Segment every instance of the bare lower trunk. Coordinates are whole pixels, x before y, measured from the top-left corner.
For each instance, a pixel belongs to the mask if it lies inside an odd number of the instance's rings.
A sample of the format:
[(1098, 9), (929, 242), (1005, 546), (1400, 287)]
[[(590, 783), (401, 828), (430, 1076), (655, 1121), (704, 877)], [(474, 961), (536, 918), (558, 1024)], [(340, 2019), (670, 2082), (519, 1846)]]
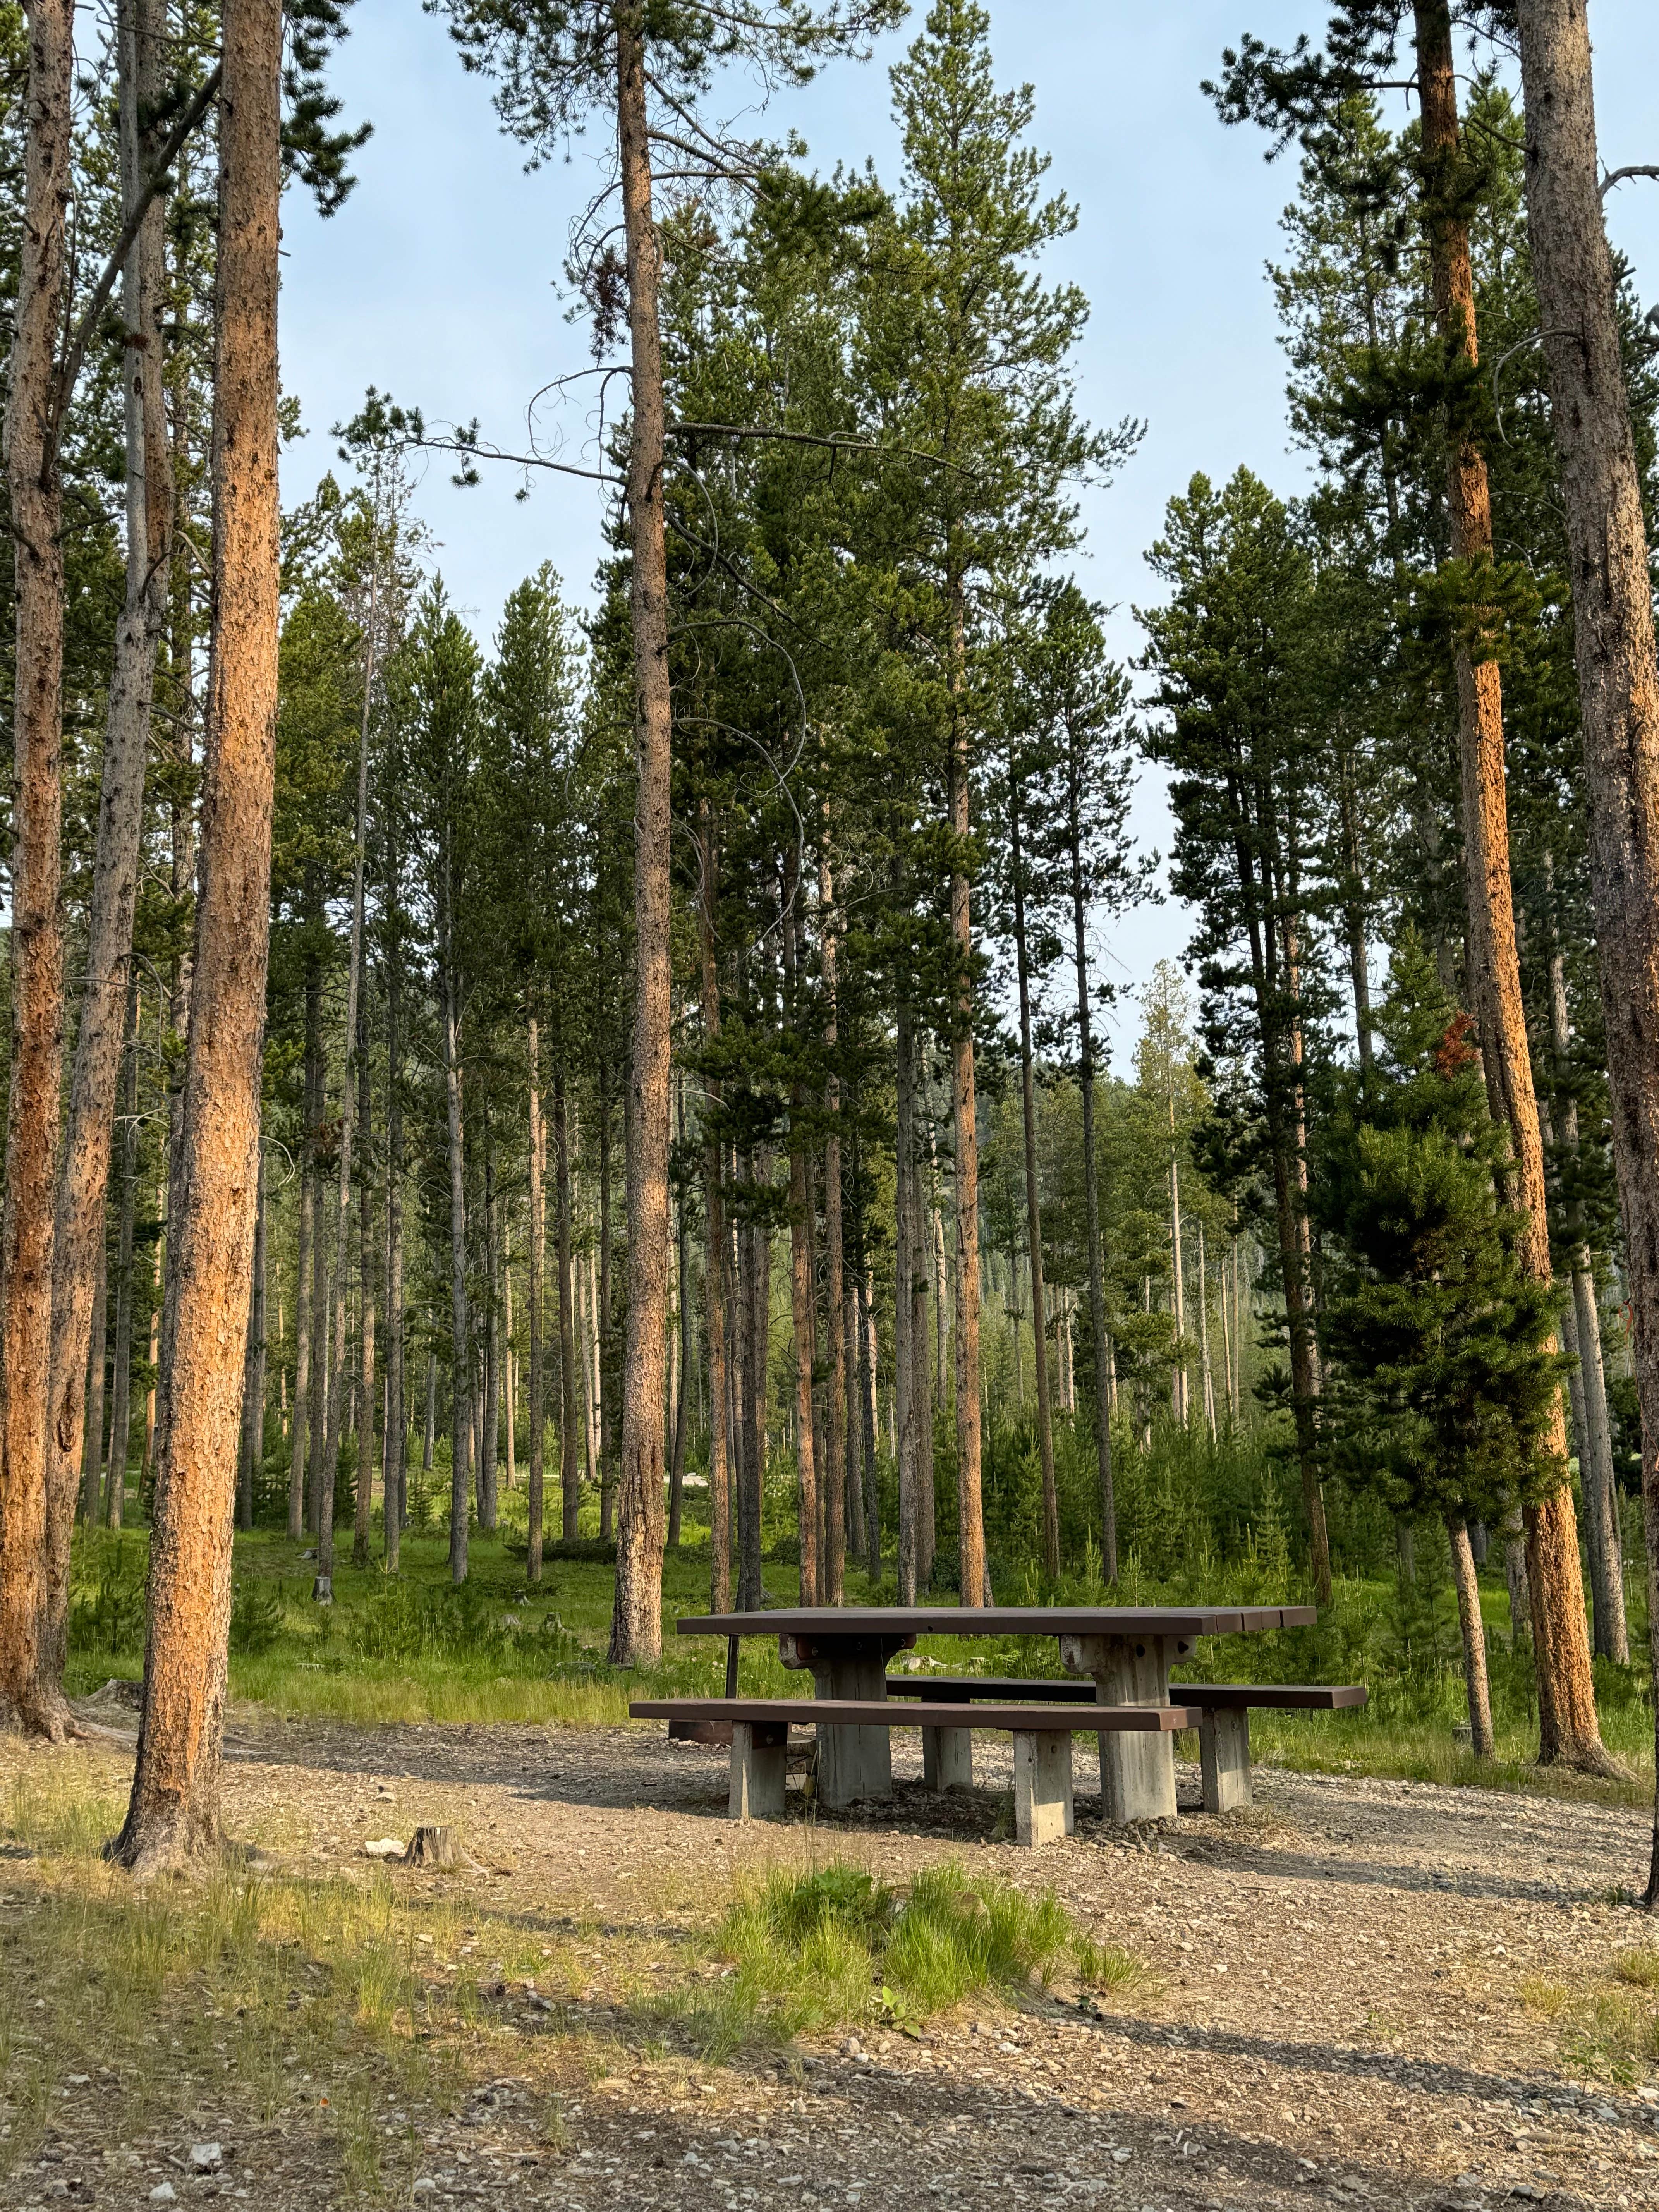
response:
[(926, 1577), (922, 1564), (923, 1421), (932, 1424), (926, 1380), (927, 1270), (920, 1266), (915, 1225), (919, 1198), (915, 1091), (915, 1050), (910, 1008), (901, 1001), (896, 1021), (896, 1110), (895, 1231), (895, 1340), (898, 1480), (898, 1594), (900, 1605), (914, 1605)]
[[(955, 1171), (956, 1259), (955, 1280), (955, 1371), (960, 1596), (963, 1607), (983, 1607), (988, 1601), (981, 1486), (981, 1302), (976, 1090), (973, 1020), (971, 884), (966, 871), (958, 866), (951, 880), (951, 931), (957, 969), (951, 1049)], [(970, 833), (970, 793), (965, 718), (958, 699), (951, 762), (951, 830), (964, 846)]]
[(255, 1224), (251, 1296), (243, 1382), (238, 1512), (239, 1525), (246, 1531), (253, 1527), (256, 1482), (263, 1455), (264, 1342), (265, 1338), (266, 1200), (264, 1156), (261, 1152), (257, 1168)]
[(562, 1534), (565, 1541), (574, 1541), (578, 1533), (580, 1494), (579, 1383), (577, 1371), (577, 1334), (574, 1309), (572, 1198), (568, 1109), (562, 1060), (555, 1060), (553, 1116), (556, 1171), (556, 1254), (561, 1390), (560, 1425)]
[(131, 1431), (132, 1327), (134, 1306), (134, 1252), (138, 1151), (137, 1114), (137, 976), (136, 969), (130, 970), (127, 995), (125, 1068), (123, 1086), (123, 1119), (117, 1236), (116, 1310), (112, 1353), (111, 1414), (104, 1516), (106, 1525), (118, 1529), (124, 1520), (125, 1476)]
[[(1512, 1155), (1506, 1195), (1527, 1219), (1517, 1250), (1524, 1270), (1536, 1282), (1552, 1282), (1543, 1156), (1513, 920), (1500, 676), (1496, 658), (1474, 659), (1466, 641), (1455, 646), (1468, 936), (1467, 957), (1493, 1115), (1508, 1126)], [(1567, 1437), (1559, 1393), (1543, 1446), (1562, 1469), (1562, 1487), (1525, 1512), (1540, 1727), (1540, 1759), (1601, 1772), (1617, 1771), (1601, 1741), (1584, 1613), (1577, 1534), (1571, 1492), (1565, 1486)], [(1460, 138), (1449, 0), (1419, 0), (1415, 9), (1431, 270), (1439, 331), (1451, 355), (1472, 370), (1477, 360), (1474, 284), (1467, 223), (1454, 199)], [(1472, 436), (1464, 436), (1450, 453), (1446, 480), (1451, 550), (1455, 559), (1478, 567), (1492, 557), (1492, 526), (1486, 460)]]
[(819, 1506), (815, 1454), (812, 1377), (816, 1355), (816, 1305), (813, 1279), (813, 1209), (810, 1165), (798, 1123), (792, 1138), (789, 1162), (792, 1324), (795, 1392), (794, 1406), (799, 1484), (800, 1565), (800, 1601), (808, 1607), (821, 1603), (819, 1583)]
[[(821, 1569), (824, 1603), (843, 1604), (848, 1533), (848, 1370), (843, 1323), (844, 1285), (842, 1146), (840, 1132), (840, 1079), (832, 1074), (826, 1086), (827, 1133), (824, 1154), (825, 1307), (830, 1366), (825, 1404), (824, 1507), (825, 1547)], [(838, 949), (833, 908), (834, 884), (828, 860), (820, 863), (819, 888), (823, 974), (827, 1011), (825, 1045), (832, 1055), (838, 1045)]]
[(1458, 1601), (1472, 1745), (1476, 1758), (1492, 1757), (1495, 1747), (1491, 1711), (1485, 1632), (1481, 1616), (1477, 1574), (1467, 1525), (1459, 1519), (1448, 1522), (1454, 1577)]
[(497, 1292), (500, 1247), (498, 1211), (495, 1184), (494, 1150), (487, 1094), (484, 1102), (484, 1213), (485, 1311), (483, 1349), (483, 1385), (477, 1490), (480, 1533), (495, 1534), (498, 1518), (498, 1468), (501, 1352)]
[(357, 1035), (358, 1122), (362, 1135), (363, 1167), (358, 1179), (360, 1309), (356, 1430), (356, 1476), (354, 1504), (353, 1565), (361, 1567), (368, 1565), (368, 1537), (373, 1493), (375, 1382), (375, 1302), (372, 1261), (373, 1195), (368, 1165), (371, 1098), (368, 1026), (365, 1005), (360, 998)]
[(227, 0), (222, 16), (224, 91), (221, 120), (214, 441), (213, 628), (202, 822), (202, 861), (176, 1205), (169, 1210), (169, 1297), (175, 1310), (158, 1433), (143, 1705), (130, 1807), (116, 1856), (144, 1875), (216, 1848), (220, 1833), (219, 1784), (231, 1593), (231, 1508), (256, 1199), (261, 1066), (265, 999), (277, 671), (278, 568), (276, 304), (279, 251), (281, 9), (270, 0)]
[(407, 1511), (406, 1481), (408, 1437), (403, 1219), (402, 1016), (400, 918), (396, 915), (395, 872), (390, 901), (393, 942), (386, 964), (387, 1060), (386, 1132), (386, 1392), (387, 1421), (383, 1456), (383, 1527), (386, 1571), (398, 1571), (401, 1534)]
[(1118, 1578), (1118, 1553), (1107, 1369), (1105, 1299), (1097, 1161), (1095, 1139), (1095, 1079), (1081, 847), (1082, 824), (1081, 766), (1074, 741), (1070, 744), (1067, 768), (1067, 836), (1079, 1036), (1079, 1077), (1082, 1106), (1086, 1236), (1096, 1384), (1094, 1414), (1102, 1528), (1102, 1571), (1109, 1584)]
[(1010, 811), (1013, 911), (1019, 1015), (1022, 1122), (1042, 1502), (1044, 1571), (1052, 1581), (1060, 1571), (1059, 1519), (1047, 1342), (1047, 1313), (1037, 1153), (1030, 1007), (1030, 967), (1025, 921), (1024, 863), (1022, 845), (1021, 793), (1016, 788)]
[[(527, 1263), (529, 1364), (526, 1415), (529, 1431), (526, 1575), (531, 1585), (542, 1579), (544, 1537), (544, 1434), (543, 1346), (543, 1278), (545, 1242), (544, 1176), (545, 1148), (541, 1103), (538, 1020), (533, 1011), (527, 1021), (527, 1070), (529, 1222)], [(562, 1275), (562, 1318), (564, 1285)]]
[[(686, 1213), (687, 1192), (682, 1182), (676, 1207), (676, 1244), (678, 1271), (678, 1371), (674, 1400), (667, 1543), (677, 1551), (680, 1544), (689, 1429), (689, 1397), (693, 1386), (693, 1349), (690, 1289), (690, 1258)], [(679, 1139), (683, 1148), (684, 1138), (684, 1083), (677, 1085), (677, 1112)]]
[(320, 976), (313, 964), (307, 973), (305, 991), (305, 1048), (295, 1309), (295, 1400), (291, 1433), (288, 1522), (289, 1540), (299, 1542), (304, 1529), (307, 1504), (307, 1447), (310, 1409), (312, 1291), (314, 1267), (313, 1247), (316, 1231), (317, 1177), (314, 1170), (314, 1133), (322, 1111), (320, 1098)]
[(12, 327), (4, 453), (15, 560), (14, 783), (10, 825), (11, 1058), (0, 1269), (0, 1711), (29, 1730), (61, 1741), (72, 1724), (53, 1660), (48, 1589), (49, 1461), (54, 1169), (58, 1125), (64, 1012), (60, 848), (64, 586), (56, 362), (64, 310), (66, 210), (70, 190), (73, 11), (67, 0), (33, 0), (27, 15), (27, 74), (21, 255)]
[(453, 1583), (464, 1582), (467, 1575), (470, 1508), (468, 1468), (471, 1424), (469, 1323), (466, 1274), (465, 1157), (457, 989), (453, 969), (453, 939), (443, 959), (442, 996), (445, 1081), (450, 1195), (450, 1249), (452, 1342), (452, 1458), (448, 1564)]
[[(123, 274), (122, 311), (129, 335), (125, 377), (127, 564), (125, 601), (117, 628), (103, 758), (86, 963), (70, 1103), (54, 1209), (46, 1632), (53, 1674), (60, 1679), (67, 1651), (69, 1553), (84, 1424), (85, 1343), (100, 1262), (137, 881), (145, 770), (156, 654), (167, 611), (172, 535), (172, 477), (163, 385), (165, 199), (152, 198)], [(157, 158), (158, 131), (149, 119), (161, 107), (165, 74), (166, 11), (153, 0), (126, 0), (118, 15), (123, 207), (134, 211)]]
[(81, 1518), (88, 1527), (97, 1522), (100, 1500), (108, 1322), (107, 1292), (108, 1282), (106, 1223), (101, 1222), (97, 1252), (94, 1302), (88, 1336), (85, 1413), (81, 1466)]

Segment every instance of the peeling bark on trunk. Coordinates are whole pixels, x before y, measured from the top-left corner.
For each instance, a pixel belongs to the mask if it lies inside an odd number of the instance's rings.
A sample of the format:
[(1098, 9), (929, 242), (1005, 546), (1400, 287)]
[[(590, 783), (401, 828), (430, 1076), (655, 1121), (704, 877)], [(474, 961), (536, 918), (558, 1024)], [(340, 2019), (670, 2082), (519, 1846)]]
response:
[[(1455, 646), (1468, 937), (1466, 954), (1493, 1115), (1509, 1127), (1511, 1153), (1507, 1200), (1528, 1217), (1518, 1249), (1522, 1267), (1535, 1282), (1552, 1282), (1542, 1146), (1521, 987), (1512, 907), (1500, 676), (1495, 658), (1477, 660), (1463, 641)], [(1620, 1771), (1601, 1745), (1584, 1613), (1577, 1533), (1571, 1492), (1564, 1486), (1525, 1514), (1540, 1725), (1540, 1759), (1599, 1772)], [(1472, 368), (1478, 358), (1473, 275), (1466, 222), (1454, 205), (1460, 134), (1449, 0), (1418, 0), (1415, 15), (1431, 263), (1437, 319), (1449, 352)], [(1485, 459), (1472, 434), (1464, 434), (1449, 455), (1447, 488), (1451, 551), (1456, 560), (1478, 564), (1491, 559), (1493, 536)], [(1543, 1448), (1565, 1468), (1567, 1438), (1559, 1393)]]
[(58, 1741), (73, 1724), (54, 1665), (48, 1584), (53, 1204), (64, 1020), (60, 856), (64, 580), (55, 368), (64, 304), (66, 213), (71, 183), (73, 11), (67, 0), (33, 0), (27, 20), (27, 71), (21, 252), (11, 344), (4, 453), (15, 557), (14, 789), (10, 859), (12, 1045), (0, 1259), (0, 1715)]
[(213, 617), (201, 875), (176, 1203), (170, 1210), (172, 1331), (159, 1426), (143, 1712), (129, 1812), (115, 1856), (143, 1876), (213, 1851), (220, 1841), (219, 1785), (231, 1599), (231, 1508), (255, 1211), (267, 957), (278, 639), (277, 349), (282, 13), (275, 0), (226, 0), (223, 14), (214, 435)]
[(671, 1007), (670, 880), (672, 711), (670, 700), (664, 495), (665, 411), (658, 313), (660, 247), (653, 217), (646, 104), (645, 19), (641, 0), (618, 0), (617, 12), (618, 140), (628, 283), (634, 398), (627, 492), (631, 548), (630, 597), (634, 646), (637, 781), (635, 874), (635, 968), (628, 1187), (629, 1293), (621, 1465), (618, 1472), (617, 1583), (609, 1651), (613, 1664), (653, 1663), (660, 1656), (664, 1494), (663, 1400), (669, 1230)]

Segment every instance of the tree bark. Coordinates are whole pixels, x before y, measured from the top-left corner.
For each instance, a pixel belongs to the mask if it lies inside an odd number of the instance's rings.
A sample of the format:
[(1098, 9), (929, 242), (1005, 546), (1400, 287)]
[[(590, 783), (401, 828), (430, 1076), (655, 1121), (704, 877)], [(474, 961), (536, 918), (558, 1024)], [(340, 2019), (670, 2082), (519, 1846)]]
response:
[(1024, 1156), (1042, 1501), (1044, 1572), (1053, 1581), (1060, 1571), (1059, 1525), (1051, 1398), (1047, 1352), (1047, 1324), (1030, 1016), (1030, 973), (1026, 926), (1022, 809), (1023, 790), (1010, 773), (1010, 855), (1018, 1006)]
[(1109, 1585), (1118, 1579), (1118, 1555), (1107, 1364), (1105, 1304), (1097, 1158), (1095, 1139), (1095, 1072), (1086, 940), (1086, 915), (1082, 871), (1081, 837), (1081, 771), (1075, 738), (1068, 732), (1067, 789), (1067, 835), (1079, 1030), (1079, 1079), (1081, 1093), (1086, 1223), (1091, 1320), (1095, 1358), (1095, 1425), (1102, 1525), (1102, 1572)]
[[(720, 1079), (711, 1073), (705, 1076), (703, 1176), (706, 1226), (704, 1314), (709, 1378), (708, 1476), (711, 1534), (711, 1609), (720, 1613), (731, 1605), (732, 1485), (727, 1451), (727, 1413), (730, 1386), (726, 1339), (728, 1231), (726, 1219), (722, 1173), (723, 1147), (718, 1122), (723, 1096)], [(715, 945), (719, 856), (711, 809), (706, 798), (699, 805), (700, 887), (698, 909), (702, 1030), (705, 1052), (713, 1052), (720, 1033), (721, 1012)]]
[(390, 939), (386, 965), (387, 1040), (386, 1142), (386, 1386), (387, 1422), (383, 1455), (383, 1533), (386, 1572), (398, 1572), (401, 1532), (407, 1516), (406, 1488), (408, 1437), (403, 1222), (402, 965), (401, 915), (398, 908), (395, 836), (387, 836), (390, 864), (386, 920)]
[(106, 1525), (118, 1529), (123, 1525), (127, 1458), (130, 1445), (135, 1230), (138, 1157), (137, 1089), (139, 994), (137, 968), (129, 967), (125, 1023), (125, 1065), (123, 1086), (122, 1166), (118, 1207), (115, 1322), (112, 1351), (111, 1413), (104, 1516)]
[(176, 1207), (170, 1209), (170, 1297), (175, 1310), (159, 1423), (143, 1706), (129, 1813), (114, 1852), (135, 1874), (152, 1874), (217, 1848), (220, 1833), (219, 1784), (231, 1594), (231, 1511), (257, 1188), (261, 1066), (265, 1000), (277, 669), (279, 562), (276, 319), (281, 175), (281, 9), (273, 0), (227, 0), (223, 11), (214, 430), (213, 617), (198, 905)]
[[(543, 1275), (545, 1240), (544, 1182), (545, 1149), (541, 1103), (538, 1018), (532, 1010), (527, 1018), (527, 1085), (529, 1209), (527, 1319), (529, 1346), (528, 1400), (526, 1412), (529, 1431), (526, 1577), (532, 1586), (539, 1583), (543, 1574), (544, 1456), (543, 1316)], [(561, 1315), (564, 1320), (564, 1279), (561, 1277)]]
[(15, 556), (14, 788), (10, 854), (11, 1059), (0, 1264), (0, 1716), (57, 1741), (74, 1725), (53, 1663), (48, 1562), (53, 1206), (64, 1016), (61, 878), (64, 568), (56, 368), (65, 293), (65, 234), (72, 161), (73, 11), (67, 0), (33, 0), (27, 16), (27, 69), (21, 254), (12, 329), (4, 454)]
[(252, 1530), (254, 1522), (255, 1486), (263, 1456), (267, 1225), (264, 1160), (261, 1151), (256, 1170), (256, 1205), (251, 1291), (242, 1396), (238, 1519), (242, 1530)]
[(1485, 1632), (1481, 1616), (1478, 1581), (1468, 1525), (1455, 1518), (1447, 1522), (1458, 1603), (1473, 1750), (1478, 1759), (1492, 1758), (1495, 1746), (1491, 1710)]
[(470, 1509), (468, 1466), (471, 1429), (469, 1315), (466, 1277), (465, 1156), (457, 980), (453, 973), (453, 913), (448, 919), (441, 955), (443, 1047), (450, 1196), (451, 1317), (453, 1335), (452, 1379), (452, 1458), (448, 1564), (453, 1583), (460, 1583), (467, 1575)]
[[(46, 1584), (47, 1645), (53, 1677), (60, 1680), (67, 1652), (70, 1544), (84, 1429), (85, 1344), (103, 1243), (105, 1212), (135, 907), (156, 653), (167, 612), (173, 527), (172, 477), (163, 378), (166, 199), (152, 197), (123, 273), (122, 312), (128, 335), (125, 386), (127, 562), (124, 605), (117, 627), (103, 758), (86, 961), (70, 1103), (54, 1206)], [(160, 110), (165, 73), (166, 15), (155, 0), (125, 0), (118, 13), (120, 152), (124, 210), (137, 209), (163, 136), (149, 119)]]
[[(1590, 865), (1610, 1079), (1613, 1152), (1620, 1192), (1644, 1441), (1643, 1467), (1650, 1618), (1659, 1621), (1659, 654), (1656, 653), (1648, 551), (1615, 310), (1616, 292), (1598, 179), (1590, 46), (1583, 0), (1520, 0), (1519, 25), (1526, 116), (1528, 216), (1566, 524), (1589, 821)], [(1659, 1905), (1659, 1807), (1647, 1903)], [(1659, 1686), (1659, 1637), (1650, 1653)]]
[(628, 1184), (629, 1294), (621, 1466), (618, 1471), (617, 1579), (609, 1656), (619, 1666), (654, 1662), (660, 1656), (664, 1492), (663, 1399), (669, 1229), (668, 1174), (671, 1045), (671, 709), (664, 500), (665, 412), (658, 307), (661, 250), (653, 218), (646, 102), (645, 11), (641, 0), (617, 0), (618, 142), (628, 280), (633, 403), (627, 491), (631, 548), (630, 593), (635, 687), (635, 1012), (629, 1079), (631, 1093)]
[[(1513, 921), (1500, 676), (1495, 658), (1477, 659), (1462, 639), (1455, 647), (1468, 935), (1466, 954), (1492, 1110), (1510, 1132), (1508, 1201), (1527, 1217), (1517, 1254), (1527, 1273), (1539, 1283), (1553, 1282), (1542, 1148)], [(1620, 1771), (1601, 1744), (1584, 1613), (1577, 1534), (1571, 1492), (1564, 1485), (1568, 1440), (1559, 1394), (1543, 1447), (1564, 1470), (1562, 1486), (1525, 1513), (1540, 1724), (1540, 1759), (1599, 1772)], [(1436, 312), (1441, 335), (1454, 359), (1472, 369), (1479, 358), (1468, 225), (1455, 203), (1461, 149), (1449, 0), (1418, 0), (1415, 10), (1428, 235)], [(1455, 435), (1448, 465), (1447, 491), (1452, 556), (1476, 566), (1492, 560), (1492, 527), (1486, 461), (1472, 434)]]
[(480, 1534), (495, 1534), (498, 1516), (498, 1467), (501, 1350), (497, 1291), (500, 1261), (500, 1241), (493, 1140), (487, 1091), (483, 1102), (484, 1142), (483, 1146), (484, 1274), (485, 1308), (483, 1352), (483, 1384), (479, 1463), (477, 1485)]
[(599, 1071), (598, 1152), (599, 1244), (598, 1249), (598, 1285), (595, 1310), (596, 1384), (595, 1388), (599, 1453), (599, 1534), (607, 1541), (614, 1534), (616, 1443), (616, 1389), (614, 1348), (614, 1278), (612, 1262), (611, 1206), (613, 1183), (611, 1144), (612, 1122), (607, 1059), (601, 1055)]
[(310, 1411), (312, 1310), (318, 1182), (315, 1164), (316, 1130), (321, 1117), (321, 974), (313, 960), (307, 966), (305, 986), (305, 1036), (302, 1085), (302, 1121), (295, 1304), (295, 1401), (291, 1431), (288, 1527), (289, 1541), (299, 1542), (308, 1515), (307, 1450)]
[(574, 1310), (572, 1199), (568, 1118), (562, 1058), (555, 1058), (553, 1118), (556, 1167), (556, 1255), (562, 1404), (560, 1430), (562, 1539), (573, 1542), (578, 1533), (580, 1496), (580, 1413), (577, 1364), (577, 1331)]
[(100, 1220), (97, 1250), (94, 1303), (89, 1328), (86, 1381), (86, 1397), (81, 1469), (81, 1517), (88, 1527), (97, 1523), (101, 1495), (106, 1370), (107, 1362), (108, 1313), (107, 1223)]
[(360, 1314), (356, 1404), (356, 1476), (354, 1499), (353, 1565), (360, 1568), (369, 1564), (368, 1536), (372, 1504), (374, 1428), (376, 1310), (371, 1255), (373, 1197), (369, 1164), (371, 1095), (368, 1029), (365, 990), (360, 994), (356, 1036), (357, 1119), (362, 1135), (362, 1159), (358, 1178)]
[[(844, 1267), (839, 1077), (831, 1073), (826, 1085), (827, 1133), (824, 1150), (825, 1308), (830, 1358), (825, 1408), (824, 1518), (825, 1542), (820, 1572), (823, 1603), (843, 1604), (848, 1531), (847, 1494), (847, 1370), (844, 1323)], [(819, 898), (822, 963), (826, 1006), (825, 1044), (832, 1060), (838, 1043), (838, 986), (837, 944), (833, 910), (833, 879), (827, 859), (820, 863)]]
[[(686, 1221), (687, 1190), (682, 1182), (677, 1198), (675, 1237), (678, 1272), (678, 1385), (674, 1399), (667, 1544), (677, 1552), (680, 1545), (688, 1437), (690, 1395), (693, 1386), (693, 1364), (690, 1242)], [(678, 1136), (683, 1149), (684, 1139), (684, 1084), (682, 1079), (676, 1085), (676, 1107)]]

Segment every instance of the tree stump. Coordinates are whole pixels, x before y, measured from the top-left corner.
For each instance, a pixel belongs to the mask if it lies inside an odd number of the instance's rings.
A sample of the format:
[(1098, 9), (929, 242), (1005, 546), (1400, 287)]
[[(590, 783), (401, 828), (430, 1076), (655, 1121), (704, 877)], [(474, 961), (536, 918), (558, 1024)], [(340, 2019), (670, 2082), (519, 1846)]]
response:
[(423, 1825), (416, 1827), (404, 1856), (404, 1863), (415, 1865), (454, 1868), (464, 1863), (455, 1831), (451, 1826)]

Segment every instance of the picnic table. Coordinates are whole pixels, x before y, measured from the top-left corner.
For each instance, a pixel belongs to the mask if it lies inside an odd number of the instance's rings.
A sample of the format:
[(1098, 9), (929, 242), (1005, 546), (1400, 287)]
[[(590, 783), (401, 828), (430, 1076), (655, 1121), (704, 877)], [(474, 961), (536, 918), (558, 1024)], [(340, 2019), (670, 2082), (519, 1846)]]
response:
[[(1304, 1606), (971, 1607), (926, 1606), (897, 1607), (793, 1607), (696, 1616), (678, 1620), (680, 1634), (723, 1637), (727, 1642), (726, 1698), (736, 1698), (739, 1644), (744, 1637), (777, 1636), (783, 1666), (811, 1673), (817, 1699), (887, 1702), (886, 1664), (894, 1653), (914, 1646), (919, 1636), (1055, 1638), (1062, 1669), (1094, 1683), (1094, 1703), (1115, 1708), (1172, 1706), (1170, 1668), (1188, 1659), (1200, 1638), (1261, 1632), (1314, 1623), (1316, 1609)], [(1108, 1818), (1118, 1823), (1175, 1817), (1176, 1808), (1173, 1735), (1167, 1729), (1117, 1729), (1099, 1735), (1102, 1788)], [(893, 1795), (890, 1723), (825, 1725), (818, 1729), (818, 1789), (826, 1806)], [(938, 1740), (929, 1747), (934, 1762), (947, 1765), (969, 1749), (970, 1729), (937, 1731), (938, 1739), (960, 1735), (960, 1747)]]

